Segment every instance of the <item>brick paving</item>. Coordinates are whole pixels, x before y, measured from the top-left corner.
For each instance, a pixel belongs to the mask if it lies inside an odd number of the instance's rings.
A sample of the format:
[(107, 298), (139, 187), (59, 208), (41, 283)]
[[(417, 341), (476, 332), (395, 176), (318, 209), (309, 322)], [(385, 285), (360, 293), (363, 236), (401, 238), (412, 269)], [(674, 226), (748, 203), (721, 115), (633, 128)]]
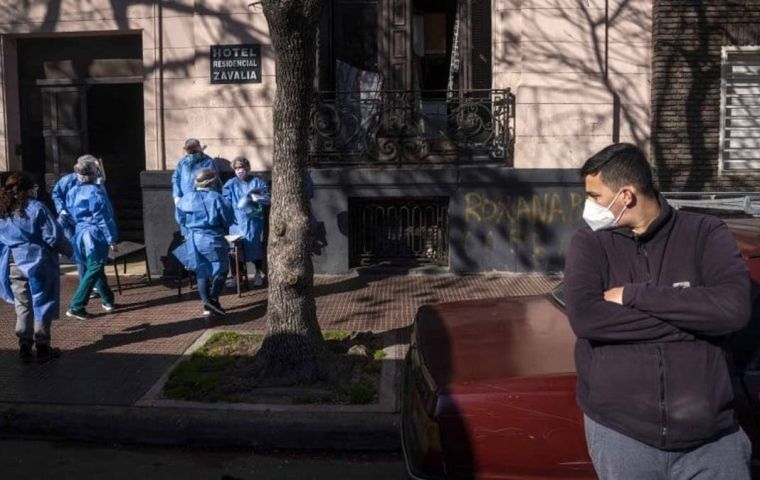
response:
[[(266, 324), (266, 289), (246, 291), (239, 299), (234, 292), (225, 294), (220, 301), (229, 314), (222, 319), (210, 320), (202, 316), (197, 292), (184, 289), (182, 297), (178, 297), (176, 287), (167, 282), (147, 286), (139, 276), (122, 277), (124, 292), (115, 298), (120, 308), (109, 315), (101, 311), (99, 300), (92, 300), (87, 310), (99, 315), (92, 320), (80, 321), (63, 317), (53, 325), (53, 344), (64, 351), (62, 359), (43, 365), (25, 365), (18, 362), (13, 306), (0, 302), (0, 402), (109, 405), (132, 405), (142, 396), (193, 342), (209, 328), (264, 332)], [(324, 329), (383, 332), (394, 330), (407, 336), (416, 308), (421, 304), (513, 295), (527, 295), (549, 291), (559, 282), (559, 278), (536, 275), (479, 275), (465, 276), (443, 275), (347, 275), (343, 276), (318, 276), (315, 280), (315, 293), (320, 325)], [(76, 286), (76, 277), (66, 275), (62, 281), (62, 313)]]

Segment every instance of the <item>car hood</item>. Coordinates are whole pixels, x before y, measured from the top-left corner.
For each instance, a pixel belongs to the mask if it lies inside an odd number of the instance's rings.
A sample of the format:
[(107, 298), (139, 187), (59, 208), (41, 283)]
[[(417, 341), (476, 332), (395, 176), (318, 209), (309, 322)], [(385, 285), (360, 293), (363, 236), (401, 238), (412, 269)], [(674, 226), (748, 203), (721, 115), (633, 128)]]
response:
[(570, 327), (564, 311), (546, 295), (536, 296), (499, 298), (429, 305), (421, 307), (418, 312), (415, 325), (415, 343), (422, 361), (439, 389), (458, 384), (530, 376), (575, 373), (574, 352), (575, 336)]

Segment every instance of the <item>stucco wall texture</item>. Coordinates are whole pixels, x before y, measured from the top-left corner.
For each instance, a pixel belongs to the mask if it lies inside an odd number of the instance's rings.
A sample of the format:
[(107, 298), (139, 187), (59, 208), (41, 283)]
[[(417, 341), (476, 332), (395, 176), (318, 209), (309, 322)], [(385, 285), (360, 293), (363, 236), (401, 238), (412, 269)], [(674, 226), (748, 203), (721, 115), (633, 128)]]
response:
[[(172, 170), (181, 154), (182, 140), (195, 136), (208, 146), (208, 153), (229, 159), (242, 154), (252, 160), (254, 170), (265, 170), (271, 167), (272, 135), (271, 109), (275, 87), (275, 65), (265, 19), (260, 7), (249, 7), (250, 0), (167, 0), (159, 2), (137, 2), (125, 0), (26, 0), (0, 0), (0, 33), (2, 40), (2, 98), (0, 114), (0, 171), (21, 167), (13, 146), (19, 142), (17, 81), (14, 37), (26, 35), (49, 36), (87, 32), (103, 34), (140, 33), (143, 45), (146, 170)], [(634, 142), (649, 148), (650, 61), (652, 0), (492, 0), (493, 88), (511, 88), (517, 97), (516, 123), (515, 168), (570, 168), (579, 166), (590, 154), (614, 140)], [(262, 83), (243, 85), (211, 85), (209, 81), (209, 45), (251, 43), (262, 44)]]
[(614, 140), (632, 142), (649, 149), (650, 75), (652, 0), (493, 0), (493, 88), (511, 88), (516, 96), (516, 119), (515, 168), (565, 168), (578, 167), (592, 154)]
[[(252, 160), (254, 169), (267, 169), (271, 162), (272, 129), (271, 114), (275, 86), (273, 53), (270, 46), (266, 21), (260, 8), (248, 8), (248, 0), (163, 0), (159, 8), (158, 2), (137, 2), (126, 0), (59, 0), (54, 2), (39, 0), (20, 2), (5, 0), (0, 2), (0, 34), (4, 36), (3, 65), (14, 64), (12, 37), (23, 35), (48, 36), (88, 32), (101, 34), (138, 33), (142, 36), (144, 72), (144, 110), (145, 114), (146, 170), (172, 169), (181, 155), (183, 140), (195, 136), (208, 146), (207, 153), (230, 159), (237, 155), (245, 155)], [(232, 85), (211, 85), (209, 81), (209, 46), (213, 44), (235, 44), (256, 43), (262, 45), (262, 82), (258, 84)], [(15, 121), (7, 112), (9, 102), (18, 104), (18, 100), (3, 94), (0, 147), (17, 140), (8, 136), (6, 124)], [(0, 148), (0, 170), (20, 166), (12, 148)], [(14, 75), (3, 75), (3, 91), (16, 89)], [(161, 94), (163, 94), (163, 129), (161, 125)], [(158, 81), (163, 76), (163, 91)]]

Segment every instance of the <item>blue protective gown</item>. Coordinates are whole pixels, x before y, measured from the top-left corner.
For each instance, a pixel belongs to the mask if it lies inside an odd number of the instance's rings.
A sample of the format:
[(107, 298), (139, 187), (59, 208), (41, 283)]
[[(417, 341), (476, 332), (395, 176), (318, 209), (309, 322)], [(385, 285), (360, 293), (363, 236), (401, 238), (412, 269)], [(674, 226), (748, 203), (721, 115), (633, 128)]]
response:
[[(58, 215), (57, 219), (62, 228), (66, 237), (69, 241), (73, 242), (76, 231), (76, 223), (71, 215), (61, 215), (61, 211), (65, 210), (70, 213), (66, 203), (68, 192), (79, 185), (76, 173), (70, 173), (60, 178), (56, 183), (51, 193), (55, 208)], [(105, 186), (99, 183), (99, 187), (105, 192)]]
[(228, 245), (224, 237), (225, 232), (234, 221), (234, 215), (231, 207), (221, 194), (213, 190), (197, 190), (186, 194), (182, 197), (176, 208), (176, 220), (186, 233), (185, 242), (171, 252), (187, 269), (195, 272), (198, 278), (225, 276), (229, 270)]
[(35, 321), (47, 321), (57, 319), (59, 315), (60, 291), (60, 275), (58, 253), (70, 254), (71, 247), (49, 209), (42, 203), (36, 200), (29, 200), (25, 208), (26, 219), (16, 214), (10, 217), (0, 219), (0, 297), (8, 303), (14, 302), (10, 279), (10, 254), (16, 265), (28, 278)]
[[(234, 224), (230, 226), (229, 231), (231, 235), (241, 235), (243, 241), (245, 260), (249, 262), (262, 259), (263, 255), (262, 237), (264, 224), (264, 204), (268, 204), (269, 196), (269, 189), (265, 182), (257, 177), (252, 177), (246, 181), (234, 177), (226, 182), (223, 189), (223, 196), (233, 208), (235, 216)], [(256, 193), (267, 199), (256, 203), (250, 197), (250, 193)]]
[(100, 186), (90, 183), (78, 185), (69, 191), (66, 200), (66, 204), (71, 215), (76, 223), (76, 233), (72, 242), (77, 263), (84, 265), (88, 257), (93, 255), (96, 261), (105, 263), (107, 259), (110, 245), (118, 243), (118, 232), (111, 203), (106, 193)]
[(60, 215), (62, 210), (70, 211), (66, 205), (66, 198), (69, 191), (73, 188), (79, 185), (76, 174), (70, 173), (60, 178), (56, 183), (51, 193), (52, 198), (54, 202), (55, 208), (58, 215), (58, 221), (62, 228), (67, 239), (73, 241), (76, 225), (71, 215)]
[[(182, 197), (195, 190), (194, 186), (195, 176), (200, 169), (207, 168), (216, 169), (215, 165), (212, 158), (203, 154), (200, 159), (195, 160), (192, 155), (187, 155), (179, 161), (175, 170), (172, 176), (172, 198)], [(221, 182), (217, 174), (215, 190), (221, 190)]]

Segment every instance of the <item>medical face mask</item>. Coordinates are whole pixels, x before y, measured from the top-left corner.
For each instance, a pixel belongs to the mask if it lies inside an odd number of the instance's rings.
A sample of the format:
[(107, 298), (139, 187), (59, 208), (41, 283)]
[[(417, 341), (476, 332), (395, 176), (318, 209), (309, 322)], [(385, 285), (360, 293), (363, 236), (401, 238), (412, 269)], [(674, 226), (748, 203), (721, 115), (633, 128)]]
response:
[(626, 205), (617, 217), (613, 214), (610, 208), (616, 201), (622, 192), (621, 189), (615, 196), (610, 204), (606, 207), (600, 205), (590, 199), (586, 198), (583, 214), (583, 218), (592, 230), (596, 231), (608, 229), (616, 227), (620, 219), (627, 208)]
[(242, 168), (236, 168), (235, 171), (236, 177), (241, 180), (244, 180), (247, 176), (248, 173), (246, 169)]
[(197, 161), (201, 159), (202, 157), (202, 153), (200, 152), (195, 152), (190, 155), (193, 161)]

